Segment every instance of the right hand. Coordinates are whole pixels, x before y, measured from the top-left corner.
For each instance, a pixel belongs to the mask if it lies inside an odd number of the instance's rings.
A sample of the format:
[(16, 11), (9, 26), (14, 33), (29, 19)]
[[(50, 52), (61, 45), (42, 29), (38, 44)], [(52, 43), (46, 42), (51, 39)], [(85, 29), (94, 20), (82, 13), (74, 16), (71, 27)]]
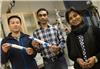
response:
[(60, 48), (60, 47), (55, 45), (51, 45), (50, 47), (49, 45), (49, 49), (52, 50), (50, 51), (56, 54), (59, 54)]
[(9, 44), (8, 43), (4, 43), (2, 46), (2, 48), (3, 52), (7, 53), (10, 48)]
[(41, 44), (35, 41), (32, 41), (32, 46), (36, 46), (35, 47), (40, 45)]
[(28, 55), (32, 55), (34, 52), (32, 48), (28, 47), (27, 49), (26, 47), (26, 51)]

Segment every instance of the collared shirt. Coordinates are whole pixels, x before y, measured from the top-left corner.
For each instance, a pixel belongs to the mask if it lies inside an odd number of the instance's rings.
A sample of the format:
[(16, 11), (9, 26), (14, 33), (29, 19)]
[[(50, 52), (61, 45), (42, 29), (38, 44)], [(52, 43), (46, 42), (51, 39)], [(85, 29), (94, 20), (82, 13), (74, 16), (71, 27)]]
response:
[[(41, 28), (41, 27), (39, 29), (36, 29), (36, 31), (33, 32), (33, 35), (36, 38), (40, 39), (39, 39), (44, 41), (52, 45), (54, 44), (55, 45), (59, 46), (61, 48), (62, 51), (64, 47), (64, 43), (65, 43), (64, 37), (63, 37), (62, 32), (58, 28), (52, 26), (54, 26), (48, 25), (48, 28), (47, 29)], [(42, 49), (41, 53), (43, 57), (45, 57), (45, 58), (51, 58), (51, 57), (54, 57), (55, 54), (53, 52), (49, 50), (49, 48), (47, 47), (43, 49)], [(41, 48), (41, 46), (38, 49), (40, 49)], [(43, 47), (43, 46), (42, 46)]]

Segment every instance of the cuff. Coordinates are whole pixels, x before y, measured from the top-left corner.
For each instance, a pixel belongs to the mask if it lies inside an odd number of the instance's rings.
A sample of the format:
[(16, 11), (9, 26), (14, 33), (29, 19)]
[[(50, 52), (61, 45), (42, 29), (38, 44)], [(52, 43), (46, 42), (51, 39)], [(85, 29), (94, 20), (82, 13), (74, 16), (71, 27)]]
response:
[(95, 56), (92, 57), (95, 59), (95, 63), (99, 62), (98, 61), (97, 57)]

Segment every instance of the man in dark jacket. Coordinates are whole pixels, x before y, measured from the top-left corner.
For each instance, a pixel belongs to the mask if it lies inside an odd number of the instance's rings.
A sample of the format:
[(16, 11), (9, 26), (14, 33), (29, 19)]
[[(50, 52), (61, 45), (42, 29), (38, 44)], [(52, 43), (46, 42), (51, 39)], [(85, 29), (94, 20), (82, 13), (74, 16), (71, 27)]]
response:
[[(1, 57), (1, 63), (4, 64), (9, 60), (10, 60), (12, 67), (12, 69), (38, 69), (36, 62), (34, 58), (36, 55), (36, 51), (33, 49), (31, 44), (32, 40), (30, 38), (29, 40), (29, 35), (25, 34), (21, 32), (21, 24), (22, 26), (21, 20), (19, 16), (14, 15), (14, 16), (9, 17), (8, 20), (8, 24), (11, 32), (9, 33), (7, 37), (2, 40), (1, 45), (1, 52), (2, 50)], [(24, 47), (24, 49), (20, 49), (9, 46), (9, 44), (14, 44), (19, 45), (23, 47)]]
[(72, 59), (74, 62), (74, 68), (77, 69), (100, 69), (100, 29), (92, 26), (90, 26), (87, 24), (83, 22), (83, 18), (80, 12), (72, 8), (70, 10), (66, 12), (65, 17), (66, 15), (66, 19), (71, 26), (72, 31), (68, 34), (67, 40), (66, 44), (67, 43), (68, 50), (68, 54), (71, 60)]

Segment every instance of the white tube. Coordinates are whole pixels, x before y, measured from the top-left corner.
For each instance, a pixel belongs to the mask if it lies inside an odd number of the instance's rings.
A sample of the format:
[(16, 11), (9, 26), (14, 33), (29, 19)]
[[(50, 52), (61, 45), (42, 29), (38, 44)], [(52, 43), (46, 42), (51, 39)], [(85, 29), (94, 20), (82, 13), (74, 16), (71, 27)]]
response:
[(10, 44), (9, 42), (9, 46), (10, 46), (17, 49), (22, 49), (20, 50), (25, 49), (25, 47), (14, 44)]
[(51, 45), (50, 44), (41, 40), (37, 39), (38, 38), (28, 37), (34, 41), (38, 42), (44, 46), (42, 47), (46, 47)]

